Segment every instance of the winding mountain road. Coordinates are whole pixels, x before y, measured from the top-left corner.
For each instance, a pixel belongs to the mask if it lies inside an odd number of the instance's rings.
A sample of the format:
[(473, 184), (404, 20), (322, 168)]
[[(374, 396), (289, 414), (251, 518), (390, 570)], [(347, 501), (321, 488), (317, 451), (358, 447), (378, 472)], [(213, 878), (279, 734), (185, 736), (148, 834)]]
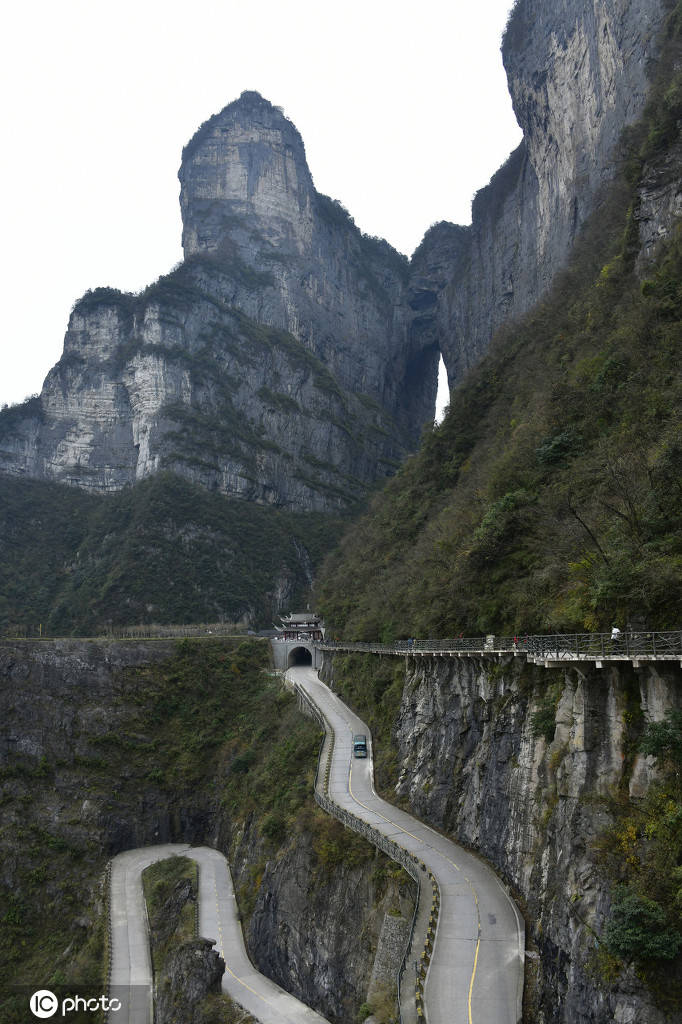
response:
[(352, 757), (352, 734), (369, 732), (367, 727), (319, 678), (315, 669), (299, 667), (288, 670), (287, 679), (301, 687), (320, 709), (334, 731), (335, 738), (328, 793), (330, 798), (424, 861), (440, 886), (441, 906), (432, 958), (427, 977), (424, 1000), (429, 1024), (517, 1024), (521, 1021), (525, 948), (524, 922), (507, 892), (493, 871), (475, 856), (381, 798), (374, 791), (372, 761)]
[[(374, 790), (371, 750), (367, 760), (352, 757), (352, 734), (369, 732), (367, 726), (323, 683), (313, 669), (300, 667), (287, 671), (288, 680), (301, 688), (319, 709), (335, 734), (327, 796), (424, 862), (439, 883), (441, 902), (433, 953), (427, 974), (424, 999), (429, 1024), (515, 1024), (521, 1020), (524, 954), (524, 928), (522, 918), (497, 876), (472, 854), (379, 797)], [(193, 858), (199, 865), (199, 934), (213, 939), (226, 964), (222, 989), (263, 1024), (328, 1024), (324, 1018), (255, 970), (246, 953), (228, 863), (220, 852), (209, 848), (172, 844), (129, 851), (116, 856), (112, 863), (111, 892), (112, 963), (110, 997), (120, 999), (123, 1007), (110, 1018), (120, 1024), (151, 1024), (153, 1017), (151, 964), (146, 910), (140, 876), (147, 865), (177, 853)]]
[(112, 962), (110, 996), (121, 1001), (121, 1009), (110, 1015), (111, 1024), (148, 1024), (153, 1020), (152, 997), (152, 977), (147, 918), (141, 879), (142, 871), (152, 863), (175, 854), (187, 856), (199, 864), (199, 934), (215, 940), (216, 948), (225, 961), (226, 967), (221, 988), (263, 1024), (328, 1024), (326, 1019), (285, 991), (254, 968), (246, 952), (229, 868), (225, 857), (214, 849), (177, 844), (169, 844), (125, 852), (113, 858), (111, 885)]

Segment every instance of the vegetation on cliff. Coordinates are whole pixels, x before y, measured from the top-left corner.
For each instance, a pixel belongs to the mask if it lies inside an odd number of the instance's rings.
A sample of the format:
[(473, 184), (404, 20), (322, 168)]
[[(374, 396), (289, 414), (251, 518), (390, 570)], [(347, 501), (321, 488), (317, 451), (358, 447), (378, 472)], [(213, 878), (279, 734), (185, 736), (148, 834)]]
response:
[[(27, 736), (24, 750), (0, 762), (0, 857), (7, 869), (0, 894), (0, 1017), (8, 1023), (26, 1019), (21, 993), (12, 997), (12, 987), (91, 986), (103, 992), (106, 936), (106, 888), (99, 882), (107, 859), (121, 849), (153, 843), (161, 826), (170, 841), (206, 842), (219, 831), (225, 842), (249, 822), (273, 853), (290, 841), (292, 820), (310, 802), (319, 738), (317, 726), (299, 714), (294, 700), (264, 670), (268, 662), (267, 643), (208, 640), (168, 645), (175, 652), (164, 659), (146, 659), (142, 649), (140, 667), (115, 670), (109, 693), (83, 691), (76, 707), (52, 682), (51, 717), (58, 716), (66, 735), (79, 737), (67, 745), (53, 734), (39, 755)], [(5, 648), (4, 667), (27, 664), (32, 677), (41, 678), (27, 648)], [(4, 734), (16, 729), (17, 706), (5, 689), (0, 694)], [(279, 815), (286, 826), (274, 842), (267, 828), (268, 816)], [(102, 645), (102, 660), (116, 659), (116, 652)], [(36, 698), (31, 678), (23, 688), (27, 698)], [(97, 724), (103, 708), (109, 726), (103, 732)]]
[(294, 607), (309, 586), (310, 574), (339, 533), (340, 521), (322, 514), (292, 513), (211, 493), (167, 472), (110, 495), (96, 495), (56, 484), (0, 476), (0, 555), (3, 565), (0, 599), (0, 633), (16, 630), (55, 635), (87, 635), (129, 623), (238, 621), (245, 616), (254, 623), (269, 625), (282, 597)]
[(616, 975), (625, 963), (634, 962), (638, 973), (652, 988), (660, 1004), (666, 1009), (679, 1008), (682, 989), (682, 840), (682, 710), (669, 710), (663, 720), (646, 725), (638, 749), (655, 759), (658, 774), (642, 800), (633, 801), (621, 793), (612, 799), (610, 809), (615, 821), (602, 835), (597, 845), (599, 859), (612, 885), (612, 908), (598, 960), (600, 971), (608, 979)]
[(159, 972), (171, 948), (190, 940), (196, 936), (196, 908), (198, 897), (198, 867), (195, 861), (185, 856), (175, 855), (151, 865), (143, 871), (142, 878), (144, 895), (148, 913), (152, 959), (155, 974)]
[(319, 606), (334, 631), (355, 639), (458, 635), (464, 633), (602, 629), (615, 622), (657, 628), (678, 627), (682, 592), (682, 379), (679, 372), (682, 337), (682, 233), (676, 232), (641, 279), (636, 270), (638, 191), (652, 169), (664, 169), (682, 111), (682, 78), (678, 61), (682, 47), (682, 12), (679, 5), (669, 21), (667, 46), (644, 118), (624, 137), (621, 172), (584, 232), (569, 265), (546, 298), (532, 312), (497, 335), (486, 358), (452, 395), (450, 410), (442, 424), (424, 436), (422, 448), (376, 498), (370, 512), (353, 527), (327, 563), (318, 588)]
[[(70, 986), (105, 991), (107, 889), (103, 874), (107, 860), (121, 850), (168, 841), (215, 845), (231, 857), (244, 925), (262, 905), (264, 879), (284, 857), (297, 858), (297, 885), (322, 909), (339, 878), (371, 876), (377, 901), (392, 878), (387, 858), (318, 809), (312, 795), (320, 737), (318, 725), (301, 714), (294, 698), (268, 670), (269, 646), (266, 641), (207, 639), (132, 645), (113, 642), (0, 642), (0, 753), (0, 787), (0, 861), (4, 866), (0, 891), (0, 1019), (7, 1024), (24, 1024), (27, 999), (36, 988)], [(357, 906), (356, 962), (371, 962), (372, 928), (362, 931), (373, 908)], [(356, 1010), (362, 995), (354, 991), (354, 980), (340, 967), (334, 997)]]
[(148, 913), (156, 998), (155, 1021), (159, 1024), (184, 1024), (188, 1019), (194, 1024), (257, 1024), (254, 1018), (236, 1005), (228, 995), (219, 991), (223, 967), (217, 953), (211, 951), (208, 940), (197, 936), (198, 867), (195, 861), (185, 856), (173, 856), (149, 866), (143, 873), (143, 885)]

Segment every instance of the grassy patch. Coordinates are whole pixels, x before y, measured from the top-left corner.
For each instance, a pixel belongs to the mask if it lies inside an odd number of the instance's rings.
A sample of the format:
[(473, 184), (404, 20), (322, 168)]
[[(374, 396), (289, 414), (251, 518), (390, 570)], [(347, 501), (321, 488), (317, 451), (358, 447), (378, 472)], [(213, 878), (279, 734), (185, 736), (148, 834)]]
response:
[(185, 856), (173, 856), (149, 866), (142, 874), (143, 889), (147, 907), (151, 938), (152, 959), (155, 975), (159, 975), (170, 950), (195, 937), (196, 914), (195, 910), (198, 897), (198, 868), (196, 862)]

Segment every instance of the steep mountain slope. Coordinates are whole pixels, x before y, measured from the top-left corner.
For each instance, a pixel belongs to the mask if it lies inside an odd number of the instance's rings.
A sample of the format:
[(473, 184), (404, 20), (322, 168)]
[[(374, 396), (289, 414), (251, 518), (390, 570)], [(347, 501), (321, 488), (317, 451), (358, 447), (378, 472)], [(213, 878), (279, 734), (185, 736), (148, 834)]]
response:
[(330, 560), (319, 588), (320, 605), (330, 623), (346, 636), (456, 635), (463, 631), (509, 632), (606, 626), (614, 620), (677, 627), (682, 589), (682, 464), (680, 346), (682, 339), (682, 239), (675, 222), (679, 214), (682, 14), (679, 5), (668, 23), (659, 74), (644, 118), (627, 133), (620, 154), (621, 171), (582, 234), (569, 270), (559, 277), (547, 299), (524, 318), (500, 331), (487, 357), (453, 393), (450, 413), (345, 539), (341, 551)]
[[(599, 219), (561, 290), (515, 333), (458, 397), (458, 412), (429, 440), (423, 457), (404, 479), (414, 479), (412, 496), (389, 511), (393, 541), (375, 535), (358, 556), (357, 575), (340, 605), (368, 586), (352, 620), (363, 631), (592, 624), (639, 611), (655, 622), (669, 622), (677, 591), (674, 542), (675, 402), (666, 347), (673, 346), (675, 245), (659, 281), (650, 262), (682, 209), (675, 128), (678, 97), (670, 76), (675, 45), (658, 31), (670, 0), (569, 1), (546, 8), (532, 0), (517, 0), (502, 50), (524, 143), (475, 201), (471, 228), (442, 224), (430, 230), (410, 265), (385, 243), (362, 235), (341, 206), (315, 192), (299, 133), (280, 111), (255, 93), (247, 93), (203, 124), (185, 149), (180, 172), (185, 260), (137, 297), (99, 288), (74, 306), (62, 356), (38, 397), (0, 413), (0, 464), (14, 521), (2, 542), (9, 569), (0, 616), (4, 623), (51, 622), (55, 628), (95, 628), (113, 622), (226, 617), (265, 622), (296, 594), (336, 535), (338, 513), (353, 512), (377, 482), (394, 473), (432, 416), (439, 348), (453, 382), (485, 352), (494, 328), (530, 307), (565, 263), (574, 237), (596, 205)], [(43, 481), (69, 483), (74, 511), (88, 491), (122, 499), (100, 507), (99, 526), (77, 531), (47, 511), (53, 491), (30, 489)], [(613, 148), (619, 132), (642, 110), (651, 63), (664, 48), (657, 110), (620, 151)], [(183, 492), (162, 470), (214, 494), (209, 515), (167, 514), (168, 496)], [(34, 501), (42, 507), (40, 531), (49, 538), (51, 576), (40, 572), (32, 532)], [(318, 514), (317, 527), (284, 527), (280, 511)], [(631, 488), (646, 506), (646, 528), (627, 506)], [(170, 567), (158, 573), (158, 586), (150, 569), (156, 553)], [(351, 619), (330, 597), (326, 606), (339, 622)], [(607, 205), (599, 188), (620, 173)], [(164, 482), (139, 493), (136, 486), (153, 476)], [(375, 555), (387, 546), (393, 550), (377, 571)], [(252, 535), (254, 522), (265, 535), (259, 551)], [(636, 274), (653, 282), (642, 296)], [(649, 391), (659, 392), (655, 415)], [(163, 535), (156, 529), (158, 498)]]
[(473, 202), (471, 227), (461, 229), (444, 223), (429, 231), (413, 258), (413, 278), (421, 304), (418, 321), (430, 321), (441, 346), (451, 386), (455, 385), (485, 352), (495, 331), (508, 319), (526, 313), (545, 292), (566, 261), (580, 228), (594, 209), (603, 185), (612, 179), (618, 167), (618, 154), (614, 149), (623, 128), (641, 115), (649, 86), (648, 73), (660, 50), (660, 29), (672, 3), (667, 0), (570, 0), (552, 4), (541, 0), (518, 0), (511, 14), (501, 50), (514, 109), (524, 141)]
[(330, 516), (263, 507), (207, 491), (178, 476), (162, 471), (136, 486), (111, 495), (93, 494), (47, 482), (0, 477), (0, 559), (2, 563), (0, 598), (0, 630), (50, 634), (95, 634), (133, 623), (228, 622), (269, 626), (278, 612), (300, 605), (309, 589), (315, 568), (338, 537), (343, 521)]
[(0, 412), (0, 550), (5, 564), (0, 584), (0, 625), (73, 632), (99, 630), (109, 623), (228, 620), (269, 625), (274, 614), (300, 600), (322, 555), (338, 534), (338, 515), (356, 507), (376, 481), (394, 472), (434, 413), (437, 352), (432, 341), (408, 333), (407, 261), (383, 241), (362, 235), (342, 206), (315, 191), (299, 133), (280, 111), (256, 93), (245, 93), (201, 127), (185, 149), (180, 170), (185, 261), (137, 296), (102, 287), (82, 297), (73, 308), (60, 361), (49, 373), (40, 396)]
[(404, 297), (408, 262), (383, 241), (363, 236), (341, 206), (315, 191), (299, 133), (280, 111), (256, 93), (246, 93), (201, 127), (185, 149), (180, 173), (185, 261), (137, 297), (99, 288), (74, 305), (61, 359), (47, 377), (40, 397), (0, 415), (0, 471), (56, 481), (99, 492), (117, 490), (166, 468), (218, 492), (301, 511), (342, 509), (354, 504), (376, 479), (390, 474), (409, 449), (415, 449), (423, 423), (432, 418), (435, 399), (437, 352), (410, 341)]
[[(611, 665), (600, 668), (584, 663), (546, 669), (517, 657), (410, 658), (334, 653), (325, 656), (324, 677), (370, 721), (382, 768), (377, 780), (389, 800), (405, 801), (414, 815), (483, 855), (510, 884), (526, 919), (527, 970), (524, 997), (524, 1024), (671, 1024), (678, 1021), (682, 1004), (682, 912), (679, 863), (682, 858), (682, 691), (679, 665)], [(677, 708), (663, 723), (665, 712)]]

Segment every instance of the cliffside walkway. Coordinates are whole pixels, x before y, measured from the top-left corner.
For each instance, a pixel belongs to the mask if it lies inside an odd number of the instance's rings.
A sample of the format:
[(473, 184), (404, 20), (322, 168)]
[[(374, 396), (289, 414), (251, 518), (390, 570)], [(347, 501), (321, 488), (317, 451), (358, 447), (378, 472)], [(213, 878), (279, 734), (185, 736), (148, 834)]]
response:
[[(381, 799), (374, 790), (370, 734), (366, 725), (320, 680), (313, 668), (291, 668), (287, 675), (313, 714), (323, 723), (327, 735), (316, 782), (316, 798), (321, 805), (407, 867), (421, 864), (434, 882), (434, 901), (423, 953), (413, 941), (402, 983), (410, 976), (414, 992), (416, 969), (416, 1018), (435, 1024), (517, 1024), (521, 1020), (524, 971), (525, 939), (523, 920), (499, 878), (481, 860), (411, 816)], [(359, 732), (368, 736), (369, 758), (357, 759), (352, 756), (352, 736)], [(401, 1006), (415, 1005), (412, 993), (402, 992)]]
[[(339, 640), (305, 641), (305, 646), (318, 652), (339, 651), (421, 657), (429, 656), (450, 657), (484, 656), (495, 657), (510, 655), (525, 657), (529, 662), (551, 667), (568, 662), (592, 662), (600, 669), (604, 663), (628, 661), (638, 668), (641, 663), (660, 661), (678, 662), (682, 668), (682, 629), (668, 631), (622, 632), (617, 643), (612, 642), (610, 633), (563, 634), (541, 634), (512, 636), (458, 637), (445, 639), (405, 640), (383, 643), (377, 641), (359, 642)], [(217, 626), (213, 629), (192, 626), (182, 627), (169, 626), (152, 629), (119, 630), (88, 637), (33, 635), (9, 635), (0, 637), (0, 642), (27, 641), (33, 643), (46, 643), (61, 640), (73, 642), (131, 641), (164, 641), (187, 638), (198, 640), (247, 639), (246, 633), (232, 633), (231, 628)], [(265, 643), (271, 641), (264, 637), (252, 636), (248, 639)]]
[(178, 844), (168, 844), (124, 852), (113, 859), (111, 875), (111, 935), (112, 961), (110, 979), (110, 996), (121, 1000), (122, 1008), (109, 1016), (112, 1024), (153, 1024), (152, 974), (147, 917), (141, 879), (142, 871), (151, 864), (175, 854), (190, 857), (199, 864), (199, 934), (215, 940), (216, 948), (227, 964), (221, 986), (236, 1002), (263, 1024), (328, 1024), (326, 1019), (285, 991), (254, 968), (246, 952), (229, 868), (225, 857), (214, 849)]
[(669, 631), (621, 633), (617, 641), (612, 641), (610, 633), (535, 635), (504, 637), (493, 636), (470, 638), (461, 637), (437, 640), (408, 640), (389, 643), (369, 642), (326, 641), (314, 645), (321, 651), (342, 651), (413, 657), (465, 657), (476, 656), (499, 657), (505, 655), (525, 657), (528, 662), (553, 667), (570, 662), (592, 662), (600, 669), (605, 663), (628, 661), (638, 668), (641, 663), (656, 661), (676, 661), (682, 666), (682, 630)]

